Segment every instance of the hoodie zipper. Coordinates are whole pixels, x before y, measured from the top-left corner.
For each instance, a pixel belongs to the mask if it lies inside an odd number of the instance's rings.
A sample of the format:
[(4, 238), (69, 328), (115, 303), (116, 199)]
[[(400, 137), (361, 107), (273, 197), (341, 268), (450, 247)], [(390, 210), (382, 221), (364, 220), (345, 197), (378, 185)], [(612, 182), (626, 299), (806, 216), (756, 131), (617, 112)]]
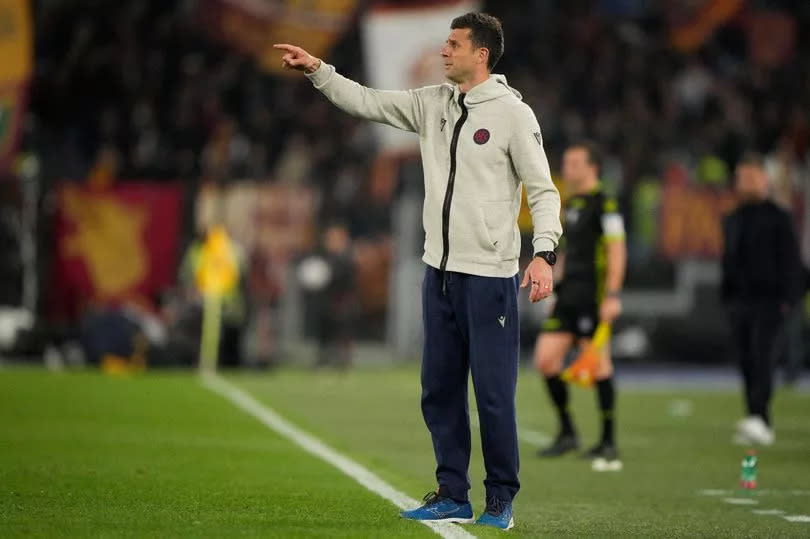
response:
[(457, 160), (456, 156), (458, 141), (461, 129), (467, 118), (468, 112), (464, 102), (465, 93), (459, 94), (458, 102), (461, 108), (461, 115), (455, 124), (450, 146), (450, 166), (447, 185), (442, 212), (442, 227), (443, 253), (440, 266), (440, 270), (442, 274), (442, 290), (443, 296), (446, 292), (446, 270), (449, 254), (449, 220), (453, 194)]

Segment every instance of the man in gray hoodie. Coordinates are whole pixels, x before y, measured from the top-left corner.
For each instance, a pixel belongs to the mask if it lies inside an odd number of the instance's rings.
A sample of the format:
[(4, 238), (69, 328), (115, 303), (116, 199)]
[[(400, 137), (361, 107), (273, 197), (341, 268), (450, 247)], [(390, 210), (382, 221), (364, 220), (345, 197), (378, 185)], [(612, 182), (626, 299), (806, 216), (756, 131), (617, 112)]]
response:
[(529, 298), (535, 303), (552, 293), (552, 270), (556, 247), (561, 234), (559, 193), (552, 182), (539, 125), (530, 107), (522, 102), (520, 94), (508, 86), (504, 76), (490, 74), (505, 49), (500, 20), (485, 14), (469, 13), (453, 20), (449, 37), (441, 51), (449, 83), (404, 91), (384, 91), (367, 88), (342, 76), (333, 67), (293, 45), (281, 44), (283, 66), (302, 71), (333, 104), (350, 114), (419, 134), (425, 186), (423, 224), (426, 234), (423, 259), (427, 266), (422, 291), (425, 342), (422, 366), (422, 412), (433, 440), (438, 488), (425, 497), (425, 505), (400, 515), (412, 519), (468, 523), (475, 521), (468, 497), (471, 435), (466, 381), (471, 371), (476, 398), (486, 472), (486, 509), (476, 523), (507, 529), (513, 526), (512, 501), (519, 489), (519, 462), (515, 402), (519, 347), (518, 297), (520, 236), (516, 222), (524, 185), (534, 224), (534, 257), (526, 270), (521, 287), (530, 287)]

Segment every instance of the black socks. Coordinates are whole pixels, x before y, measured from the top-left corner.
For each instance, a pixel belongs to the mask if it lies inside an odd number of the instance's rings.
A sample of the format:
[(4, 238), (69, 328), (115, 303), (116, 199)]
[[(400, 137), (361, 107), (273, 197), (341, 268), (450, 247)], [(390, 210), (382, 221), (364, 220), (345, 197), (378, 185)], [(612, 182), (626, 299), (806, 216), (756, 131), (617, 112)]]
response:
[(558, 413), (561, 429), (560, 434), (565, 435), (574, 435), (574, 429), (568, 409), (568, 391), (567, 384), (561, 380), (560, 375), (554, 375), (545, 379), (550, 397)]
[(603, 424), (602, 443), (605, 444), (614, 445), (614, 418), (615, 396), (615, 389), (612, 377), (597, 381), (597, 395), (599, 408), (601, 412)]

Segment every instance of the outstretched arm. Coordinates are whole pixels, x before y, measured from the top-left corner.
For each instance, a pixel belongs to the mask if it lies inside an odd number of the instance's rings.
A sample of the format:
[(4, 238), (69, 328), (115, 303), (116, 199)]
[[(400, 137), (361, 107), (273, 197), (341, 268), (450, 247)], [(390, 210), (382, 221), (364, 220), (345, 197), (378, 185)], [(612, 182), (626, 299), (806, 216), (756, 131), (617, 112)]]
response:
[(368, 88), (346, 78), (336, 72), (334, 67), (311, 55), (302, 48), (288, 44), (277, 44), (273, 47), (283, 51), (282, 62), (283, 67), (304, 72), (316, 88), (322, 92), (337, 107), (354, 116), (386, 124), (406, 131), (419, 132), (422, 115), (422, 104), (418, 90), (396, 91), (385, 91)]

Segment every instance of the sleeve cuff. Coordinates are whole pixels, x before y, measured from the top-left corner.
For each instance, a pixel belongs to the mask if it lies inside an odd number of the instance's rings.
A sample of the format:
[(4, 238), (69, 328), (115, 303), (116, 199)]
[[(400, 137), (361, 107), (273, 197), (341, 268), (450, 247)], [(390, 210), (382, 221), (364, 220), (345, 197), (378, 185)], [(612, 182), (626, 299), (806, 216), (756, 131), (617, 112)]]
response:
[(322, 60), (319, 68), (310, 74), (304, 74), (312, 83), (314, 87), (318, 89), (322, 87), (330, 80), (332, 75), (335, 71), (335, 68), (331, 65), (323, 61)]
[(552, 240), (547, 238), (535, 238), (533, 241), (534, 253), (545, 251), (555, 251), (556, 246)]

